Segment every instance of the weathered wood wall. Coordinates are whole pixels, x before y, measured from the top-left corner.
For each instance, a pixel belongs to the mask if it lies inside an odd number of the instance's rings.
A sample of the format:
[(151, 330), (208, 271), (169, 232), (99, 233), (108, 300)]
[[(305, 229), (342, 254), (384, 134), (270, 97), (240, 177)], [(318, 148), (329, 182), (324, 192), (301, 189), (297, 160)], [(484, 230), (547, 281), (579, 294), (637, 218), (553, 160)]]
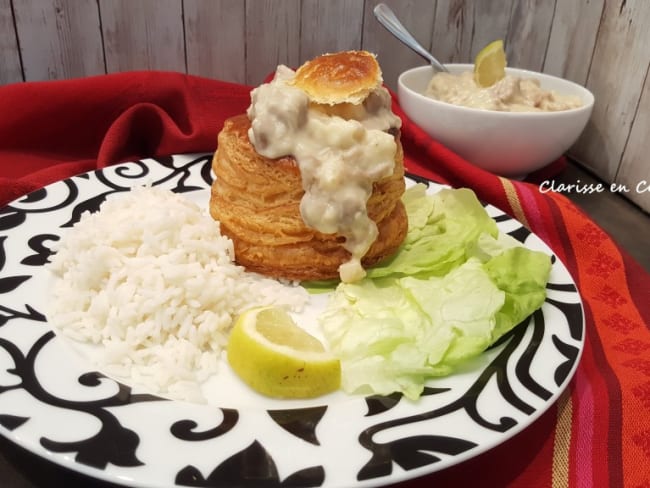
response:
[[(295, 66), (321, 52), (363, 48), (377, 53), (388, 85), (395, 89), (397, 76), (402, 70), (424, 63), (377, 24), (371, 12), (378, 0), (0, 0), (0, 83), (69, 78), (129, 70), (148, 69), (171, 70), (253, 85), (257, 84), (280, 63)], [(616, 182), (630, 189), (624, 195), (650, 212), (650, 137), (650, 88), (647, 81), (650, 64), (650, 1), (640, 0), (386, 0), (414, 35), (441, 59), (450, 62), (470, 62), (481, 47), (497, 38), (505, 39), (509, 64), (569, 78), (592, 89), (598, 99), (588, 128), (573, 149), (571, 154), (607, 182)]]

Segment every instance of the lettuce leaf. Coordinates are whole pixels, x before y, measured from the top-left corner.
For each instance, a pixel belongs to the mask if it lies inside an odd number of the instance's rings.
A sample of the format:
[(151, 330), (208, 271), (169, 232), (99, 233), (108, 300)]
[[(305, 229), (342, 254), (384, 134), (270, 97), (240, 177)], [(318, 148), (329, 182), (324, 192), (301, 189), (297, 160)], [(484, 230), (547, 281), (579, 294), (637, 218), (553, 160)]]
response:
[(541, 252), (529, 250), (523, 247), (512, 247), (493, 257), (483, 265), (487, 274), (497, 287), (505, 292), (505, 303), (496, 316), (496, 326), (493, 334), (492, 343), (521, 322), (533, 312), (541, 307), (546, 297), (546, 285), (551, 269), (551, 261), (548, 255)]
[(442, 189), (434, 195), (427, 195), (425, 185), (417, 184), (406, 191), (403, 199), (409, 220), (409, 230), (404, 242), (396, 254), (390, 259), (368, 270), (367, 276), (372, 279), (390, 276), (442, 276), (464, 262), (474, 251), (480, 236), (484, 234), (496, 238), (498, 234), (496, 223), (489, 216), (472, 191), (468, 189)]
[(370, 270), (365, 280), (352, 284), (340, 283), (330, 298), (327, 310), (318, 318), (331, 350), (342, 362), (342, 388), (349, 393), (378, 394), (403, 393), (407, 398), (418, 399), (428, 378), (451, 374), (459, 364), (481, 354), (488, 347), (541, 306), (545, 298), (545, 288), (551, 266), (550, 258), (544, 253), (528, 250), (512, 237), (501, 233), (471, 190), (442, 190), (434, 195), (427, 195), (423, 185), (416, 185), (405, 192), (404, 201), (409, 217), (409, 232), (403, 245), (393, 259)]

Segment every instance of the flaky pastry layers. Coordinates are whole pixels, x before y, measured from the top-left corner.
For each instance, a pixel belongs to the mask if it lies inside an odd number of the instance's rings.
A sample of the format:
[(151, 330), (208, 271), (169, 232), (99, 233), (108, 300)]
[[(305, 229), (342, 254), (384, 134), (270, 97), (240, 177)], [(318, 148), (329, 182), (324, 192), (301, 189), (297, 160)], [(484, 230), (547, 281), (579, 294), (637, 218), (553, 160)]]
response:
[[(306, 226), (300, 214), (300, 202), (304, 192), (299, 168), (292, 156), (270, 159), (258, 154), (248, 138), (248, 131), (251, 125), (246, 114), (228, 119), (218, 137), (218, 147), (213, 159), (212, 167), (216, 177), (211, 190), (210, 211), (212, 216), (221, 223), (221, 231), (234, 241), (236, 262), (251, 271), (278, 278), (303, 281), (337, 278), (339, 266), (350, 258), (350, 254), (342, 245), (345, 238), (338, 234), (324, 234)], [(406, 213), (401, 200), (405, 185), (402, 147), (396, 135), (397, 148), (393, 174), (375, 182), (367, 206), (368, 216), (377, 224), (379, 235), (362, 260), (364, 267), (370, 266), (395, 253), (405, 237), (408, 225)]]

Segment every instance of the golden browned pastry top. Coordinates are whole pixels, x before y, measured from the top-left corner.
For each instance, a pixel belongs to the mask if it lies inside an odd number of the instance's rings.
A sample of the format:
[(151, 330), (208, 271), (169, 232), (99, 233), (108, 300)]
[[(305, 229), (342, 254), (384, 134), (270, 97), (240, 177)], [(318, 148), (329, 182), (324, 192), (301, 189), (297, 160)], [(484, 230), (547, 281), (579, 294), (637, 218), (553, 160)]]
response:
[(359, 104), (373, 91), (381, 85), (382, 81), (381, 69), (374, 55), (366, 51), (345, 51), (321, 55), (303, 64), (297, 71), (292, 84), (305, 92), (313, 102), (331, 105), (342, 103)]

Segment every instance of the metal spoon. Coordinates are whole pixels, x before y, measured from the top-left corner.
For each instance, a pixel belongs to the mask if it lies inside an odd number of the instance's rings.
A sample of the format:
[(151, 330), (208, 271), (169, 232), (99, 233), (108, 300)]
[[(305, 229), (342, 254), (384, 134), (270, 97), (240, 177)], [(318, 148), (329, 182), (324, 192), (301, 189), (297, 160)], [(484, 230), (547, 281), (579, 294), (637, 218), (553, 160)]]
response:
[(384, 27), (403, 43), (429, 62), (435, 71), (441, 71), (448, 72), (447, 68), (442, 64), (432, 55), (419, 44), (418, 42), (402, 24), (395, 15), (393, 11), (385, 4), (380, 3), (375, 6), (373, 11), (376, 18)]

